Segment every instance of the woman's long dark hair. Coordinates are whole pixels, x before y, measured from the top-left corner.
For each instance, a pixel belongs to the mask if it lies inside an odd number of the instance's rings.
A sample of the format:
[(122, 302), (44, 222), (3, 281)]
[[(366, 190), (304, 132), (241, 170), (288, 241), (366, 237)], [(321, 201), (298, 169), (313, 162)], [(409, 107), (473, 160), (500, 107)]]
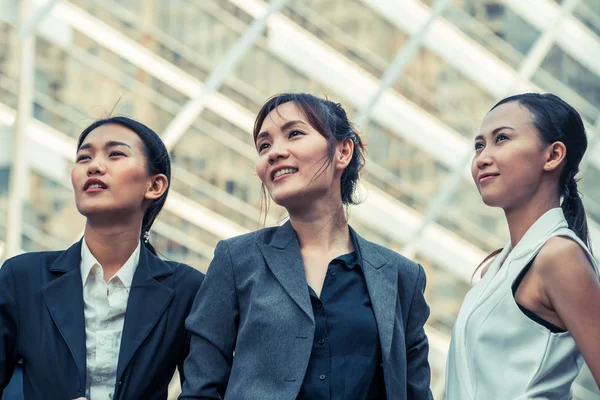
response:
[(122, 116), (117, 116), (109, 118), (98, 120), (86, 128), (81, 134), (78, 140), (77, 148), (79, 149), (88, 134), (98, 127), (107, 124), (116, 124), (129, 129), (136, 133), (140, 138), (143, 144), (143, 148), (147, 162), (147, 169), (150, 174), (164, 174), (167, 178), (169, 185), (161, 197), (152, 202), (145, 212), (142, 223), (141, 232), (141, 240), (154, 255), (158, 255), (146, 236), (149, 232), (156, 218), (164, 206), (168, 193), (171, 181), (171, 164), (168, 151), (159, 136), (151, 129), (145, 125), (132, 119)]
[[(534, 125), (542, 141), (548, 144), (561, 141), (565, 146), (567, 151), (564, 166), (559, 181), (559, 189), (562, 200), (561, 206), (570, 229), (586, 244), (591, 252), (591, 244), (585, 210), (582, 200), (578, 191), (576, 175), (579, 171), (579, 165), (587, 148), (587, 138), (583, 121), (580, 115), (574, 108), (557, 96), (553, 94), (524, 93), (507, 97), (498, 102), (490, 111), (503, 104), (511, 102), (517, 102), (529, 111)], [(495, 255), (499, 253), (499, 249), (485, 259), (478, 268)]]

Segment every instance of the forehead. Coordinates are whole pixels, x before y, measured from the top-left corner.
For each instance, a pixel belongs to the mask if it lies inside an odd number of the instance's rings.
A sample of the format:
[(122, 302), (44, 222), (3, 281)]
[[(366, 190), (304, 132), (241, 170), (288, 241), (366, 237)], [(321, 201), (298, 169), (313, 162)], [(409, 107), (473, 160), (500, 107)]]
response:
[(133, 148), (142, 148), (142, 142), (139, 136), (135, 132), (128, 128), (118, 124), (106, 124), (98, 127), (91, 131), (86, 137), (82, 143), (82, 145), (89, 143), (100, 146), (109, 141), (118, 141), (123, 142), (129, 145)]
[(308, 123), (306, 118), (301, 111), (294, 102), (287, 102), (280, 105), (271, 111), (265, 118), (261, 126), (260, 132), (267, 131), (273, 128), (277, 127), (277, 128), (287, 121), (298, 120)]
[(528, 109), (516, 101), (503, 104), (490, 111), (483, 119), (481, 127), (481, 133), (489, 133), (499, 127), (508, 126), (517, 130), (520, 128), (524, 128), (531, 125), (532, 120), (531, 115)]

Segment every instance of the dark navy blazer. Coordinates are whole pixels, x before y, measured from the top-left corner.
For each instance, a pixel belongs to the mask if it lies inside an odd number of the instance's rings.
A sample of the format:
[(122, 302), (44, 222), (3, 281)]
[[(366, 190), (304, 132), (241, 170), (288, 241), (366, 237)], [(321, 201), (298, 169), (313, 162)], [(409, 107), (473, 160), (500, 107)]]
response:
[[(192, 333), (189, 356), (184, 363), (187, 376), (180, 399), (293, 400), (298, 396), (308, 366), (315, 333), (315, 322), (306, 280), (297, 236), (289, 221), (282, 226), (270, 228), (219, 242), (205, 280), (199, 291), (186, 325)], [(376, 320), (381, 348), (386, 394), (389, 400), (416, 400), (431, 399), (428, 357), (428, 341), (424, 331), (424, 325), (429, 315), (429, 309), (424, 299), (425, 275), (421, 266), (388, 249), (367, 241), (356, 234), (357, 243), (364, 262), (364, 275)]]
[[(81, 241), (64, 251), (28, 253), (7, 260), (0, 270), (0, 395), (9, 382), (18, 359), (23, 359), (23, 387), (25, 400), (66, 400), (85, 396), (86, 372), (86, 342), (82, 279), (80, 270)], [(167, 399), (168, 385), (177, 366), (184, 380), (182, 366), (189, 349), (189, 339), (184, 324), (204, 275), (186, 264), (160, 260), (142, 245), (139, 263), (134, 275), (127, 305), (118, 362), (115, 399)]]

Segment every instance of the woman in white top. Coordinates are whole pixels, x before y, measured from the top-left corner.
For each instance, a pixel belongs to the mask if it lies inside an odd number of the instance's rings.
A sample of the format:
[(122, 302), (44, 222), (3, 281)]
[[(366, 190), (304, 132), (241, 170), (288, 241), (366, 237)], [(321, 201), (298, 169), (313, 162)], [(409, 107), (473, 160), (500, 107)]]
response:
[(585, 359), (596, 381), (600, 384), (600, 287), (597, 267), (590, 251), (586, 218), (575, 177), (587, 146), (584, 125), (577, 111), (555, 95), (527, 93), (509, 97), (499, 102), (487, 115), (475, 140), (475, 153), (472, 164), (473, 178), (485, 204), (504, 209), (511, 237), (506, 246), (489, 257), (499, 254), (492, 263), (482, 270), (482, 278), (466, 296), (454, 327), (447, 365), (447, 400), (486, 399), (572, 399), (570, 388)]

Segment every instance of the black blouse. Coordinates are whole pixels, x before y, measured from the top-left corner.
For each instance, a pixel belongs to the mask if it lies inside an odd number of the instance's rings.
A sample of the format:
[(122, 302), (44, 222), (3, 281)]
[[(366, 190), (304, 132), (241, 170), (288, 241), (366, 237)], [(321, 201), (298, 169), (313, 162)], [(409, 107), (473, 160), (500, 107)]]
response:
[(356, 251), (336, 258), (330, 262), (324, 282), (320, 299), (312, 288), (308, 287), (316, 325), (315, 335), (309, 364), (298, 399), (309, 400), (332, 399), (385, 399), (385, 387), (383, 373), (381, 349), (376, 321), (362, 269), (362, 261), (355, 241)]

